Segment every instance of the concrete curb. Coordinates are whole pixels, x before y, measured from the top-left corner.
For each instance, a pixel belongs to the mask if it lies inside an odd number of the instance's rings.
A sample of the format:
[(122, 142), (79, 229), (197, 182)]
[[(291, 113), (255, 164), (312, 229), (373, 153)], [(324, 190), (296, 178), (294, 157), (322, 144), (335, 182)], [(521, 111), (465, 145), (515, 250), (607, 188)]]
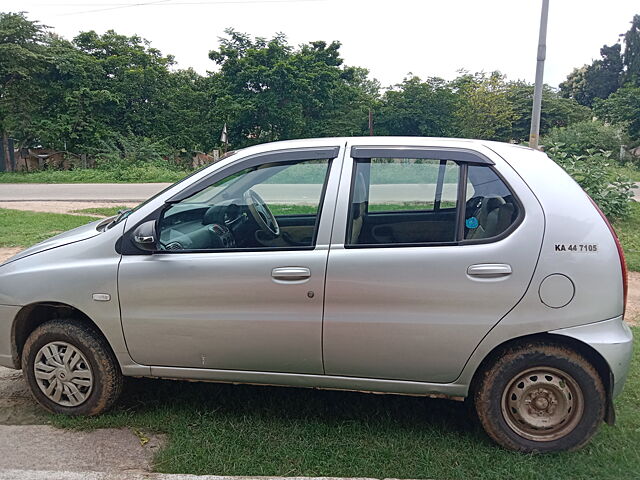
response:
[[(72, 472), (37, 470), (0, 470), (0, 480), (380, 480), (378, 479), (369, 478), (329, 477), (297, 477), (235, 476), (196, 475), (166, 474), (138, 472)], [(383, 479), (386, 480), (396, 480), (394, 479)]]

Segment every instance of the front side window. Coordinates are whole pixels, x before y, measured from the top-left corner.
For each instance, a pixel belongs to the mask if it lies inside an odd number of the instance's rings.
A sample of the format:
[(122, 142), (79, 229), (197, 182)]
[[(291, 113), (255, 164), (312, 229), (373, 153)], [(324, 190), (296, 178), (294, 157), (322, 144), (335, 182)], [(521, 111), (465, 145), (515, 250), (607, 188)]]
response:
[(355, 161), (347, 245), (411, 244), (452, 242), (456, 240), (458, 181), (460, 167), (452, 161), (430, 159), (384, 158), (373, 158)]
[(282, 249), (309, 248), (314, 246), (320, 213), (324, 186), (327, 180), (330, 163), (329, 159), (293, 162), (270, 163), (246, 169), (228, 176), (165, 210), (158, 223), (161, 250), (173, 251), (180, 250), (258, 249)]

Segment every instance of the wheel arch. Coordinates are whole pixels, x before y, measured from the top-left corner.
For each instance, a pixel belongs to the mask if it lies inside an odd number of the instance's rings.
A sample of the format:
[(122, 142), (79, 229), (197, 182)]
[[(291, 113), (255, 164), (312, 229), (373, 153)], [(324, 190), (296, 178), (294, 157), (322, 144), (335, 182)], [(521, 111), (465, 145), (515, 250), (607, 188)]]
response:
[(595, 368), (601, 379), (605, 388), (606, 396), (605, 422), (611, 426), (615, 421), (615, 417), (612, 394), (614, 382), (612, 371), (608, 363), (602, 355), (589, 345), (577, 339), (567, 336), (550, 334), (552, 333), (544, 333), (532, 334), (510, 339), (496, 346), (485, 356), (476, 369), (469, 386), (469, 394), (468, 398), (473, 398), (477, 389), (479, 380), (484, 372), (502, 355), (505, 350), (527, 343), (536, 342), (567, 347), (582, 355)]
[(21, 361), (23, 348), (28, 337), (37, 327), (50, 320), (63, 318), (75, 320), (89, 326), (97, 333), (102, 336), (113, 353), (113, 349), (104, 334), (94, 321), (82, 311), (76, 307), (65, 303), (52, 301), (45, 301), (27, 305), (21, 308), (14, 319), (11, 330), (11, 347), (14, 366), (18, 369), (22, 368)]

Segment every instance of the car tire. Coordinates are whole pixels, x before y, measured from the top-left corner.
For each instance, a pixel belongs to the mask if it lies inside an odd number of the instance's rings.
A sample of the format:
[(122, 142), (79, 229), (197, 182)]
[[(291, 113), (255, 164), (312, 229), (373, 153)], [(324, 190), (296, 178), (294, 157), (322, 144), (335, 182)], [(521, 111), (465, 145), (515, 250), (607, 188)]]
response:
[(581, 354), (567, 347), (548, 343), (527, 343), (506, 350), (488, 367), (481, 372), (473, 398), (476, 412), (482, 426), (491, 439), (506, 449), (530, 453), (540, 453), (577, 450), (589, 442), (604, 419), (606, 400), (605, 388), (598, 372)]
[(30, 334), (23, 348), (22, 357), (23, 374), (37, 402), (50, 412), (63, 414), (92, 416), (105, 412), (115, 404), (122, 390), (123, 377), (117, 361), (105, 339), (92, 327), (72, 319), (56, 319), (40, 325)]

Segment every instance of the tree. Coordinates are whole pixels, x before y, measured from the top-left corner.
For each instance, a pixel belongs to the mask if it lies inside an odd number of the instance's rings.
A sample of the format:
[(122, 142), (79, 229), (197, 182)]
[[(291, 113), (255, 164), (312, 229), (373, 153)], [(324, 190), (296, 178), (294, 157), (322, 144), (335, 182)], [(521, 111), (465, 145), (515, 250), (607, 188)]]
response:
[(98, 60), (90, 55), (79, 50), (73, 43), (51, 34), (48, 43), (47, 54), (50, 61), (39, 76), (42, 85), (41, 114), (33, 121), (34, 139), (32, 143), (36, 145), (42, 144), (50, 148), (80, 152), (92, 151), (103, 141), (111, 138), (113, 131), (112, 124), (116, 122), (108, 116), (112, 109), (112, 104), (117, 103), (118, 97), (109, 90), (109, 85), (104, 82), (105, 73)]
[(508, 141), (511, 135), (511, 126), (516, 117), (514, 109), (507, 96), (508, 90), (504, 75), (499, 72), (493, 72), (489, 74), (483, 72), (472, 74), (463, 71), (461, 76), (454, 80), (453, 84), (458, 95), (458, 102), (455, 114), (461, 137)]
[(596, 60), (591, 64), (574, 70), (560, 86), (560, 92), (563, 97), (575, 99), (578, 103), (591, 107), (597, 98), (604, 99), (617, 90), (621, 85), (623, 70), (623, 63), (620, 43), (610, 46), (605, 45), (600, 49), (601, 59)]
[[(561, 97), (557, 91), (546, 84), (543, 88), (540, 132), (543, 136), (553, 128), (563, 127), (574, 123), (590, 119), (592, 114), (589, 108), (579, 104), (574, 99)], [(524, 143), (529, 137), (531, 121), (534, 86), (522, 81), (508, 83), (506, 94), (508, 100), (512, 106), (515, 114), (511, 129), (511, 139)]]
[(219, 129), (226, 122), (230, 127), (230, 140), (235, 147), (266, 141), (294, 138), (340, 134), (345, 135), (361, 132), (365, 121), (367, 105), (373, 101), (376, 85), (367, 81), (365, 70), (344, 66), (339, 54), (340, 43), (312, 42), (295, 49), (288, 44), (285, 35), (279, 34), (270, 40), (259, 38), (251, 39), (248, 35), (227, 28), (228, 38), (221, 38), (219, 50), (210, 52), (209, 57), (221, 67), (212, 85), (216, 94), (215, 109), (218, 114)]
[(610, 122), (618, 123), (626, 127), (627, 133), (636, 144), (640, 142), (640, 86), (635, 86), (629, 83), (606, 99), (597, 102), (594, 108), (598, 116)]
[(633, 19), (631, 28), (624, 35), (625, 49), (623, 57), (624, 65), (626, 70), (624, 76), (625, 82), (631, 83), (637, 86), (640, 86), (640, 15), (635, 15)]
[(150, 47), (149, 42), (137, 36), (124, 36), (110, 30), (101, 36), (93, 31), (80, 33), (72, 42), (82, 52), (94, 58), (101, 71), (101, 80), (92, 86), (97, 90), (108, 90), (114, 99), (102, 107), (112, 121), (110, 126), (117, 132), (143, 136), (161, 138), (170, 134), (166, 119), (167, 95), (170, 85), (170, 74), (169, 67), (175, 63), (172, 56), (163, 56), (159, 50)]
[(457, 102), (456, 95), (449, 84), (441, 78), (432, 77), (423, 82), (418, 76), (411, 76), (393, 88), (386, 91), (381, 100), (376, 113), (376, 133), (384, 135), (435, 136), (455, 136), (457, 132), (455, 113)]
[(0, 13), (0, 129), (2, 133), (2, 144), (6, 165), (6, 170), (10, 170), (8, 143), (8, 137), (13, 134), (23, 138), (30, 136), (31, 123), (38, 108), (39, 88), (38, 76), (43, 70), (48, 62), (45, 53), (45, 36), (46, 28), (37, 21), (30, 21), (21, 13)]

